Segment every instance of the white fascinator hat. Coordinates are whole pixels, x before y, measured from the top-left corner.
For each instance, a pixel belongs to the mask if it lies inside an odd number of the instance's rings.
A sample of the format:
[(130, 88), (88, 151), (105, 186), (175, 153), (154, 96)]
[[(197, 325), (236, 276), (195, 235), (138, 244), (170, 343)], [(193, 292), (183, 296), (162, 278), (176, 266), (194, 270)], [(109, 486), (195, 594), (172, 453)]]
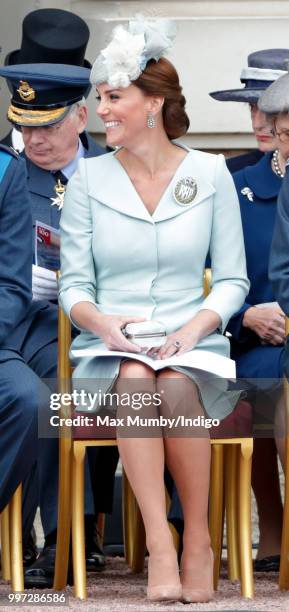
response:
[(114, 28), (111, 41), (105, 48), (101, 50), (92, 67), (90, 78), (91, 83), (95, 85), (106, 82), (114, 88), (124, 88), (129, 86), (131, 82), (136, 80), (144, 70), (149, 60), (153, 59), (157, 61), (171, 48), (176, 35), (176, 26), (174, 22), (168, 19), (154, 19), (146, 20), (141, 16), (129, 21), (127, 26), (120, 25)]

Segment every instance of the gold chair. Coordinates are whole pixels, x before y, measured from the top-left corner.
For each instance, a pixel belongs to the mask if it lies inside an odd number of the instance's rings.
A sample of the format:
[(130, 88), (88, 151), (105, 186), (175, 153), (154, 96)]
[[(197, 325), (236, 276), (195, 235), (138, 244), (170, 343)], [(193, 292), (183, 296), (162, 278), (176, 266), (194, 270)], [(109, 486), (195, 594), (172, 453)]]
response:
[(22, 540), (22, 485), (20, 484), (16, 490), (9, 503), (1, 514), (1, 554), (2, 576), (3, 580), (7, 581), (11, 581), (11, 586), (13, 591), (24, 591), (23, 561)]
[[(209, 514), (209, 524), (212, 546), (214, 553), (214, 587), (217, 588), (220, 571), (223, 538), (224, 508), (226, 515), (228, 571), (229, 579), (234, 580), (240, 579), (241, 585), (241, 592), (244, 597), (250, 598), (254, 597), (251, 526), (251, 476), (253, 445), (253, 437), (211, 439), (212, 454), (211, 465), (211, 474)], [(206, 269), (204, 275), (204, 291), (205, 297), (210, 292), (211, 282), (211, 271)]]
[[(82, 599), (86, 598), (85, 538), (84, 521), (84, 469), (85, 449), (90, 446), (113, 446), (117, 444), (116, 439), (72, 439), (70, 427), (61, 428), (59, 466), (59, 489), (57, 543), (54, 582), (54, 589), (61, 590), (66, 588), (69, 557), (70, 528), (72, 525), (72, 550), (74, 577), (74, 595)], [(141, 553), (145, 546), (145, 536), (141, 516), (128, 481), (124, 473), (123, 478), (124, 532), (126, 559), (134, 572), (142, 571), (144, 560)], [(59, 357), (58, 372), (60, 393), (71, 393), (71, 367), (69, 359), (69, 351), (71, 340), (71, 326), (68, 318), (59, 307), (59, 343), (58, 347)], [(71, 417), (71, 406), (61, 406), (61, 417)], [(136, 530), (138, 534), (137, 542), (132, 541)]]
[(227, 530), (227, 550), (229, 579), (234, 580), (240, 579), (241, 585), (241, 592), (244, 597), (250, 598), (254, 597), (251, 527), (251, 470), (253, 447), (253, 438), (229, 438), (211, 440), (212, 448), (212, 458), (211, 479), (209, 520), (211, 539), (215, 557), (214, 576), (214, 584), (217, 589), (222, 548), (223, 520), (223, 490), (225, 497), (226, 520)]
[[(224, 508), (226, 511), (228, 559), (228, 573), (231, 580), (241, 579), (241, 592), (244, 597), (252, 598), (254, 594), (251, 533), (251, 471), (253, 447), (253, 441), (252, 437), (238, 438), (231, 438), (211, 439), (211, 447), (212, 451), (209, 505), (209, 524), (212, 546), (214, 553), (214, 586), (217, 590), (219, 576), (222, 550), (224, 518)], [(138, 529), (143, 529), (141, 516), (132, 493), (132, 502), (134, 506), (129, 528), (132, 549), (131, 554), (138, 572), (143, 568), (145, 550), (144, 541)], [(209, 294), (211, 281), (211, 271), (206, 269), (204, 277), (204, 291), (205, 295)], [(176, 548), (178, 548), (178, 538), (174, 529), (172, 528)]]
[[(235, 568), (235, 578), (241, 576), (241, 593), (246, 597), (253, 597), (253, 580), (250, 509), (251, 499), (251, 465), (253, 442), (251, 438), (211, 440), (212, 450), (211, 484), (209, 522), (213, 549), (215, 558), (214, 575), (215, 588), (217, 588), (220, 566), (222, 546), (224, 494), (227, 512), (229, 568)], [(62, 430), (60, 440), (58, 520), (58, 528), (54, 588), (60, 590), (65, 588), (67, 579), (71, 515), (72, 513), (72, 531), (75, 596), (82, 598), (86, 598), (86, 585), (84, 541), (84, 465), (85, 447), (91, 446), (116, 444), (116, 440), (80, 440), (72, 441), (70, 428)], [(143, 570), (145, 551), (145, 537), (143, 524), (140, 512), (126, 476), (123, 476), (123, 498), (125, 506), (124, 519), (124, 532), (126, 559), (133, 571), (139, 572)], [(59, 392), (64, 393), (70, 392), (71, 368), (68, 356), (71, 338), (71, 330), (69, 321), (60, 307), (59, 312)], [(210, 289), (210, 271), (206, 271), (204, 279), (204, 289), (206, 295)], [(62, 416), (70, 416), (70, 407), (62, 406)], [(233, 468), (224, 470), (224, 465), (230, 465), (233, 457)], [(176, 533), (172, 529), (176, 546), (178, 539)]]

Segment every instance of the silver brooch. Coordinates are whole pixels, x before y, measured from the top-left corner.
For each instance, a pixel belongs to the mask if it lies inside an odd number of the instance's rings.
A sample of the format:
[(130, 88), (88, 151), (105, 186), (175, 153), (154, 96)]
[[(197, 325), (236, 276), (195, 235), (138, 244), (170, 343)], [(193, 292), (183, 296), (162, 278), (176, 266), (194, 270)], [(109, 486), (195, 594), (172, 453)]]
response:
[(186, 177), (177, 181), (176, 185), (174, 186), (173, 193), (174, 198), (177, 204), (184, 206), (188, 205), (193, 201), (196, 196), (197, 192), (197, 184), (194, 178), (190, 177)]
[(59, 178), (54, 188), (55, 194), (56, 192), (56, 197), (54, 198), (50, 198), (52, 202), (50, 206), (57, 206), (60, 211), (63, 207), (66, 188), (61, 182)]
[(252, 191), (249, 187), (245, 187), (241, 190), (241, 194), (247, 197), (250, 202), (253, 202), (254, 200), (254, 193)]

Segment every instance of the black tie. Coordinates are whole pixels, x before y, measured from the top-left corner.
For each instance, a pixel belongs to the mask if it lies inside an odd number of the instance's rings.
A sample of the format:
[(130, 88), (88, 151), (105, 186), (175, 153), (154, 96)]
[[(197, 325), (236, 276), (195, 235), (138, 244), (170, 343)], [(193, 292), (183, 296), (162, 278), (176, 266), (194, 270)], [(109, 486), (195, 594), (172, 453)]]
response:
[(56, 183), (57, 183), (59, 179), (62, 185), (66, 185), (68, 181), (68, 179), (60, 170), (53, 173), (53, 174)]

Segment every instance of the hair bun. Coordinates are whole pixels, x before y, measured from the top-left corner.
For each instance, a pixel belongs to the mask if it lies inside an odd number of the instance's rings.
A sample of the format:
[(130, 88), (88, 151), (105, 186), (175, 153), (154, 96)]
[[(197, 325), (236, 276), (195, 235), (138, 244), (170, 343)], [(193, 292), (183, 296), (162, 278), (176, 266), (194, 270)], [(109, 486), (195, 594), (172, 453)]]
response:
[(183, 136), (187, 132), (189, 125), (189, 119), (185, 111), (185, 99), (183, 95), (181, 95), (179, 100), (175, 101), (166, 100), (164, 106), (163, 112), (164, 124), (165, 129), (170, 139), (174, 139)]
[(145, 69), (138, 79), (133, 83), (138, 87), (147, 95), (154, 96), (160, 96), (164, 98), (163, 115), (164, 128), (170, 140), (178, 138), (182, 136), (187, 132), (190, 122), (185, 110), (186, 100), (182, 93), (182, 89), (180, 85), (177, 71), (171, 62), (167, 59), (163, 57), (158, 61), (150, 60)]

